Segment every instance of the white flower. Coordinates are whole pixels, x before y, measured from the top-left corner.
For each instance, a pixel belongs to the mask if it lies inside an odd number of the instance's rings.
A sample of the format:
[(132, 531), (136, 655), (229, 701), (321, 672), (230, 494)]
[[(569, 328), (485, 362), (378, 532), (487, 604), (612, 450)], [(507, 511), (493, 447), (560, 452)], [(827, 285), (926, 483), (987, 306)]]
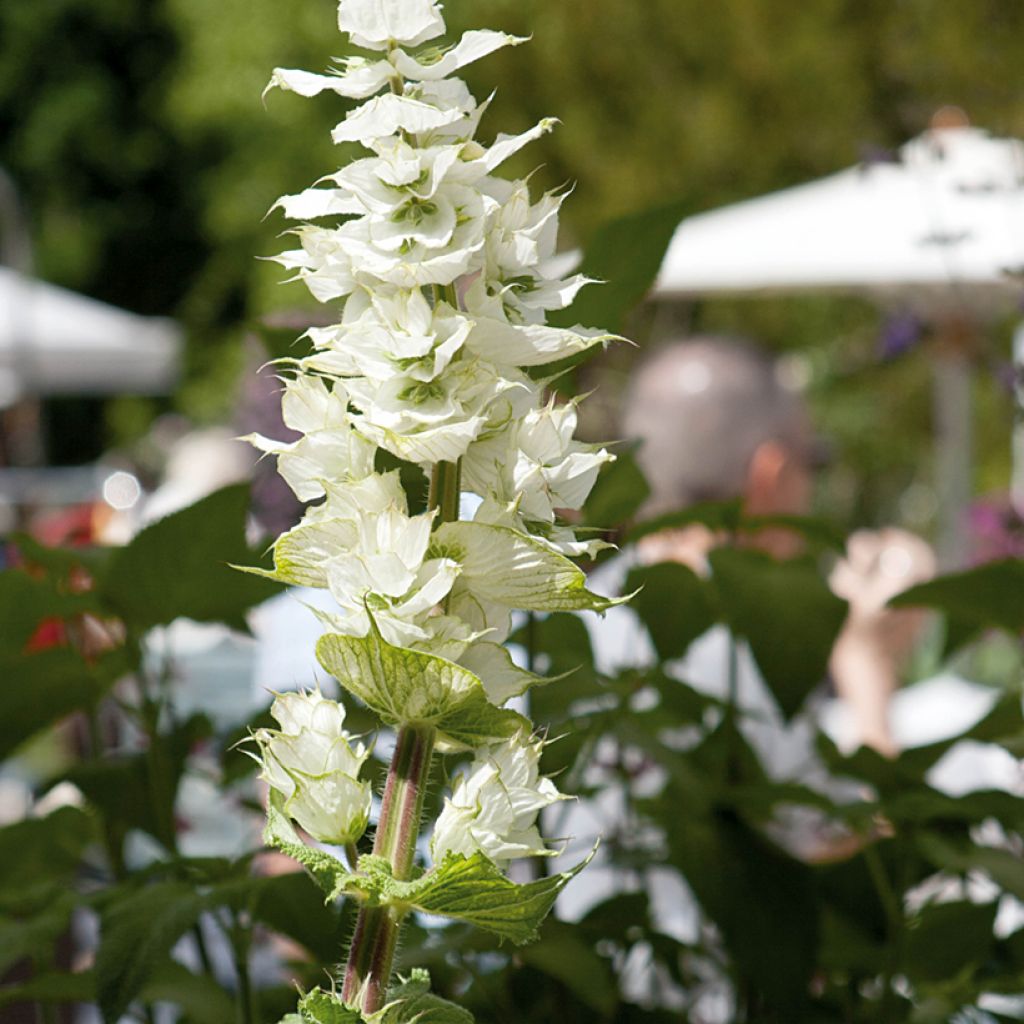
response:
[(440, 36), (446, 31), (438, 0), (340, 0), (338, 14), (338, 27), (343, 33), (348, 33), (356, 46), (374, 50), (385, 50), (397, 44), (415, 46)]
[(422, 52), (413, 57), (399, 49), (392, 51), (389, 58), (397, 71), (407, 79), (416, 80), (440, 80), (456, 72), (461, 68), (485, 57), (501, 48), (526, 42), (526, 38), (488, 30), (467, 31), (453, 48)]
[(454, 461), (462, 456), (487, 422), (495, 404), (502, 398), (510, 410), (522, 411), (523, 404), (532, 399), (533, 390), (530, 382), (518, 371), (502, 373), (494, 366), (478, 361), (463, 360), (451, 365), (445, 374), (429, 382), (410, 376), (395, 376), (388, 380), (352, 379), (347, 382), (352, 404), (363, 414), (353, 419), (355, 426), (364, 436), (402, 458), (419, 462)]
[(551, 400), (546, 406), (530, 411), (471, 448), (464, 463), (464, 485), (486, 498), (491, 497), (499, 504), (514, 504), (516, 511), (525, 519), (547, 524), (554, 523), (556, 509), (579, 509), (587, 498), (602, 465), (615, 458), (605, 450), (573, 440), (577, 419), (575, 403), (557, 405)]
[(557, 552), (571, 558), (587, 557), (592, 558), (601, 551), (613, 547), (609, 542), (596, 538), (581, 541), (572, 527), (557, 523), (545, 523), (534, 520), (528, 520), (522, 515), (518, 501), (501, 502), (492, 495), (482, 501), (474, 514), (473, 521), (481, 524), (505, 527), (531, 536)]
[(403, 132), (413, 136), (428, 136), (435, 132), (440, 137), (447, 137), (448, 133), (442, 129), (454, 130), (456, 139), (462, 134), (463, 126), (475, 125), (476, 121), (472, 116), (479, 108), (463, 82), (457, 80), (408, 84), (403, 95), (388, 93), (368, 100), (349, 113), (332, 131), (332, 139), (335, 143), (358, 142), (368, 145), (377, 140), (389, 138)]
[(375, 291), (361, 289), (350, 296), (341, 324), (328, 328), (315, 328), (307, 332), (317, 349), (315, 354), (303, 361), (303, 365), (320, 372), (338, 376), (364, 376), (381, 382), (399, 375), (428, 383), (446, 370), (452, 359), (461, 349), (473, 326), (472, 322), (441, 301), (432, 309), (420, 290), (380, 288)]
[(550, 778), (540, 776), (538, 764), (544, 744), (521, 733), (506, 741), (490, 745), (477, 751), (473, 762), (455, 778), (452, 791), (436, 823), (431, 843), (431, 854), (437, 863), (449, 852), (468, 856), (480, 851), (502, 868), (512, 858), (549, 854), (535, 824), (539, 810), (567, 797), (559, 793)]
[(303, 375), (286, 381), (282, 406), (284, 422), (290, 428), (305, 435), (295, 442), (279, 442), (254, 434), (244, 438), (262, 451), (277, 456), (279, 472), (300, 500), (308, 501), (324, 496), (324, 482), (364, 478), (373, 472), (375, 446), (354, 431), (347, 410), (347, 398), (342, 387), (336, 384), (332, 389), (319, 377)]
[[(442, 614), (439, 607), (450, 591), (461, 567), (445, 557), (427, 557), (433, 512), (411, 517), (405, 512), (405, 500), (396, 474), (369, 479), (391, 481), (387, 486), (347, 488), (331, 489), (324, 505), (308, 511), (301, 524), (281, 537), (274, 547), (277, 576), (304, 585), (329, 589), (339, 606), (338, 613), (322, 613), (320, 618), (338, 633), (361, 637), (370, 633), (370, 615), (386, 641), (395, 645), (459, 653), (473, 634), (469, 627)], [(383, 503), (392, 491), (390, 502)]]
[(315, 692), (277, 695), (270, 711), (281, 729), (260, 729), (253, 735), (260, 748), (261, 778), (284, 797), (284, 812), (318, 841), (340, 845), (356, 841), (365, 830), (370, 816), (371, 794), (370, 782), (359, 782), (358, 775), (369, 753), (361, 743), (354, 743), (344, 728), (344, 706)]
[(313, 97), (325, 90), (332, 91), (341, 96), (351, 99), (363, 99), (373, 95), (386, 85), (395, 76), (394, 68), (386, 60), (369, 61), (364, 58), (351, 58), (340, 61), (341, 69), (325, 75), (293, 69), (275, 68), (270, 81), (264, 90), (264, 96), (275, 87), (294, 92), (305, 97)]

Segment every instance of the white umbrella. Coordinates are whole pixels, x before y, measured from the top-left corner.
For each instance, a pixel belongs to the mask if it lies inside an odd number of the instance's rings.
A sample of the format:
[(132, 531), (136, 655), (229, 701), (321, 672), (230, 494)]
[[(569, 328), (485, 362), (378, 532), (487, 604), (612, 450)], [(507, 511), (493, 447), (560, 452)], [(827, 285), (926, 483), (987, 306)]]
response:
[[(668, 248), (655, 287), (656, 298), (803, 292), (816, 290), (855, 291), (907, 305), (942, 328), (1011, 310), (1024, 293), (1024, 142), (994, 138), (980, 130), (960, 125), (933, 129), (901, 147), (897, 160), (860, 165), (820, 180), (688, 218), (680, 224)], [(936, 361), (936, 424), (942, 513), (940, 548), (946, 562), (960, 561), (965, 550), (963, 511), (971, 496), (970, 409), (968, 363), (952, 343)]]
[(0, 267), (0, 409), (23, 397), (57, 394), (167, 394), (177, 380), (183, 332), (171, 319), (140, 316)]
[(969, 302), (972, 308), (987, 308), (993, 300), (1020, 298), (1022, 288), (1013, 275), (1024, 272), (1024, 141), (993, 138), (978, 129), (964, 127), (933, 130), (901, 147), (898, 161), (863, 164), (820, 180), (688, 218), (680, 224), (667, 251), (655, 287), (661, 297), (814, 290), (859, 290), (886, 296), (920, 295), (929, 312), (955, 302)]

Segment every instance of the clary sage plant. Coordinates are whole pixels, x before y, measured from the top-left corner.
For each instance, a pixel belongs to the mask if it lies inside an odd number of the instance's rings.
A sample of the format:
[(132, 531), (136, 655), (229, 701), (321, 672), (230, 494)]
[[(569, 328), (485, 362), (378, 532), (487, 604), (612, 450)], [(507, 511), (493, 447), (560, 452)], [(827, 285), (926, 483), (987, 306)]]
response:
[[(497, 175), (502, 162), (555, 125), (549, 118), (519, 136), (499, 136), (489, 148), (475, 138), (485, 108), (453, 74), (466, 65), (523, 39), (492, 31), (470, 31), (450, 48), (436, 44), (446, 27), (436, 0), (340, 0), (338, 26), (367, 56), (347, 57), (326, 75), (277, 68), (269, 85), (310, 97), (326, 91), (361, 102), (332, 131), (335, 142), (360, 142), (370, 153), (276, 204), (293, 221), (297, 246), (275, 258), (341, 314), (336, 324), (307, 331), (311, 354), (282, 363), (284, 421), (303, 436), (290, 444), (252, 436), (255, 446), (277, 457), (279, 471), (307, 508), (301, 522), (274, 543), (274, 579), (328, 590), (338, 607), (320, 615), (325, 631), (316, 652), (326, 671), (397, 733), (370, 854), (356, 854), (373, 812), (371, 786), (359, 777), (369, 750), (346, 731), (344, 706), (317, 693), (278, 695), (271, 710), (279, 727), (255, 733), (264, 779), (270, 786), (266, 840), (304, 864), (331, 897), (362, 901), (340, 990), (307, 992), (298, 1005), (301, 1021), (410, 1021), (429, 1010), (433, 1021), (464, 1021), (468, 1014), (430, 994), (424, 974), (393, 980), (392, 963), (403, 919), (410, 911), (467, 921), (518, 944), (530, 940), (572, 871), (517, 885), (505, 874), (511, 859), (551, 853), (537, 828), (538, 813), (563, 797), (538, 767), (544, 741), (508, 702), (547, 680), (517, 666), (504, 646), (515, 609), (543, 612), (605, 609), (611, 602), (586, 590), (584, 574), (569, 558), (594, 552), (602, 542), (579, 538), (555, 511), (580, 508), (609, 452), (574, 440), (577, 406), (547, 399), (544, 366), (611, 340), (606, 332), (545, 326), (546, 312), (566, 307), (588, 279), (560, 274), (554, 252), (562, 193), (531, 197), (527, 184)], [(422, 829), (421, 813), (434, 753), (464, 754), (433, 829)], [(430, 479), (428, 511), (411, 515), (398, 471), (378, 472), (378, 450), (424, 468)], [(472, 519), (459, 519), (462, 495), (477, 496)]]

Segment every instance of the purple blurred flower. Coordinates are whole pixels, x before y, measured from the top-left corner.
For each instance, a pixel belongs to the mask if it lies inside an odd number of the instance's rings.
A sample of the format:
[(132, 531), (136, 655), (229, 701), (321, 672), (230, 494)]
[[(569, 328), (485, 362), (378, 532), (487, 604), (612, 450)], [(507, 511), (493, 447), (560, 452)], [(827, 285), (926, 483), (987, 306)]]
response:
[(1007, 558), (1024, 558), (1024, 519), (1014, 508), (1007, 496), (1001, 495), (980, 500), (970, 507), (968, 519), (973, 542), (973, 562), (980, 564)]
[(879, 359), (886, 361), (895, 359), (905, 354), (917, 345), (922, 340), (924, 329), (923, 324), (914, 314), (904, 311), (890, 315), (883, 324), (878, 339), (877, 351)]

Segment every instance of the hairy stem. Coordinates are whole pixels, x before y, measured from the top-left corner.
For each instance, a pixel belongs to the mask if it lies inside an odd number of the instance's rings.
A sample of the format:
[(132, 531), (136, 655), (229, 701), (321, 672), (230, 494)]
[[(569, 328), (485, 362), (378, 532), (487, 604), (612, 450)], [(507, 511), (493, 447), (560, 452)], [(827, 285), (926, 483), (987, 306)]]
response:
[[(405, 880), (411, 876), (425, 792), (436, 733), (432, 727), (407, 725), (400, 730), (387, 777), (373, 853), (390, 861), (394, 878)], [(348, 1005), (357, 1005), (366, 1014), (375, 1012), (384, 1005), (401, 923), (401, 915), (390, 907), (363, 908), (359, 914), (343, 982), (342, 997)]]
[[(420, 827), (420, 821), (435, 739), (435, 730), (428, 726), (408, 724), (400, 729), (387, 776), (374, 844), (373, 854), (388, 859), (395, 879), (406, 880), (411, 875)], [(384, 1005), (403, 915), (391, 907), (366, 907), (359, 912), (344, 976), (341, 996), (347, 1005), (356, 1006), (365, 1014), (374, 1013)], [(428, 501), (429, 509), (437, 511), (435, 525), (459, 519), (460, 463), (442, 462), (434, 465), (431, 475)]]

